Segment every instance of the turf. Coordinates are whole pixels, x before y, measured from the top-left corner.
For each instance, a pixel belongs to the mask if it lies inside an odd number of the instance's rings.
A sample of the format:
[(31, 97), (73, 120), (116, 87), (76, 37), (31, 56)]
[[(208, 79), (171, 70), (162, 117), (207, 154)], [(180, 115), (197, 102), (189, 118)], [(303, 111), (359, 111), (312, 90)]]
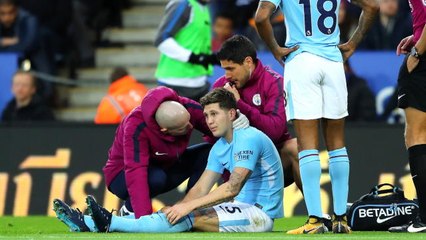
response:
[(274, 232), (270, 233), (200, 233), (146, 234), (112, 233), (107, 234), (103, 233), (75, 233), (69, 232), (67, 227), (55, 218), (49, 217), (0, 217), (0, 239), (139, 239), (173, 239), (206, 239), (277, 239), (355, 239), (400, 239), (409, 240), (416, 239), (426, 239), (426, 234), (410, 234), (404, 233), (394, 234), (386, 232), (354, 232), (348, 235), (327, 234), (317, 235), (288, 235), (283, 232), (299, 226), (304, 223), (306, 217), (295, 217), (277, 220), (274, 227)]

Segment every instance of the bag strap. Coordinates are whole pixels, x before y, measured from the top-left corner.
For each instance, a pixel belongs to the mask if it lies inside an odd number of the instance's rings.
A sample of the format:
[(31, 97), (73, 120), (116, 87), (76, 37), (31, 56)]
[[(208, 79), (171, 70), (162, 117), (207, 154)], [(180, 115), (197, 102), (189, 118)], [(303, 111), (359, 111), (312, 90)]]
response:
[(396, 187), (395, 186), (389, 183), (384, 183), (377, 185), (373, 187), (370, 191), (370, 193), (374, 193), (372, 192), (377, 191), (381, 188), (385, 186), (388, 186), (392, 188), (392, 189)]
[[(372, 194), (373, 194), (377, 195), (379, 191), (382, 192), (382, 191), (389, 192), (395, 192), (396, 190), (395, 186), (389, 183), (383, 183), (378, 185), (377, 185), (372, 188), (369, 193)], [(382, 188), (386, 186), (389, 186), (390, 188), (391, 189), (379, 190)]]
[[(393, 185), (389, 183), (385, 183), (377, 185), (371, 189), (369, 195), (379, 195), (387, 193), (393, 193), (404, 196), (404, 194), (403, 190), (398, 187), (396, 187)], [(385, 186), (388, 186), (392, 188), (390, 189), (380, 190), (380, 189)]]

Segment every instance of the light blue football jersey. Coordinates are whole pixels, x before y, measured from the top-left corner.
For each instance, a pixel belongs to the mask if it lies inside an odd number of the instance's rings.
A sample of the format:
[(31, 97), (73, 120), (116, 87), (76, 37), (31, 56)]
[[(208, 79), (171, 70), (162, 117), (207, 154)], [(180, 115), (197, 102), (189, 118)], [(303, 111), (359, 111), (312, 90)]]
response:
[(273, 219), (283, 217), (283, 191), (284, 185), (283, 174), (283, 170), (279, 154), (274, 144), (264, 133), (253, 127), (244, 129), (234, 130), (232, 143), (228, 143), (224, 138), (220, 138), (214, 145), (210, 152), (206, 169), (222, 174), (225, 168), (232, 173), (233, 169), (237, 167), (248, 168), (252, 173), (235, 199), (235, 200), (253, 205), (255, 204), (260, 205), (262, 209), (267, 215)]
[(280, 7), (284, 15), (284, 19), (285, 23), (287, 36), (285, 46), (290, 47), (297, 45), (300, 46), (298, 50), (288, 55), (286, 62), (291, 60), (296, 55), (302, 52), (308, 52), (328, 59), (333, 61), (342, 62), (342, 55), (337, 46), (340, 40), (340, 32), (338, 24), (338, 13), (340, 5), (340, 0), (260, 0), (270, 2), (274, 4), (276, 8)]

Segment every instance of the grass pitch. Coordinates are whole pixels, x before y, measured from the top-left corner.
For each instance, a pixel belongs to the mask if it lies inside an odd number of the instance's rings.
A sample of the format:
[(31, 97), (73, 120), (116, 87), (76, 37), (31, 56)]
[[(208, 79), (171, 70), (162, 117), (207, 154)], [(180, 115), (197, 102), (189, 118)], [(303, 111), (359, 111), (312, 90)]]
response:
[(126, 239), (157, 239), (155, 240), (164, 239), (186, 239), (190, 240), (195, 239), (202, 239), (206, 240), (211, 239), (283, 239), (352, 239), (356, 240), (361, 239), (386, 239), (407, 240), (426, 239), (426, 233), (422, 234), (395, 233), (381, 232), (354, 232), (348, 235), (329, 234), (313, 235), (288, 235), (284, 232), (302, 225), (305, 221), (307, 217), (295, 217), (277, 220), (274, 227), (274, 232), (268, 233), (172, 233), (166, 234), (162, 233), (154, 234), (149, 234), (111, 233), (107, 234), (103, 233), (77, 233), (69, 232), (67, 227), (57, 219), (52, 217), (35, 217), (0, 217), (0, 239)]

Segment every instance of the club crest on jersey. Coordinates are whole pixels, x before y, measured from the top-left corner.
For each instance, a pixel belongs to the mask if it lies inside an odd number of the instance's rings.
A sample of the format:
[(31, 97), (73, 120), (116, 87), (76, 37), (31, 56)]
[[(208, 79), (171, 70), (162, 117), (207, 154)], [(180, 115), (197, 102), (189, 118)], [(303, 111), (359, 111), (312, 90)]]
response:
[(255, 94), (252, 99), (253, 104), (257, 106), (260, 106), (261, 104), (261, 99), (260, 94)]
[(426, 6), (426, 0), (424, 0), (422, 1), (424, 6)]

